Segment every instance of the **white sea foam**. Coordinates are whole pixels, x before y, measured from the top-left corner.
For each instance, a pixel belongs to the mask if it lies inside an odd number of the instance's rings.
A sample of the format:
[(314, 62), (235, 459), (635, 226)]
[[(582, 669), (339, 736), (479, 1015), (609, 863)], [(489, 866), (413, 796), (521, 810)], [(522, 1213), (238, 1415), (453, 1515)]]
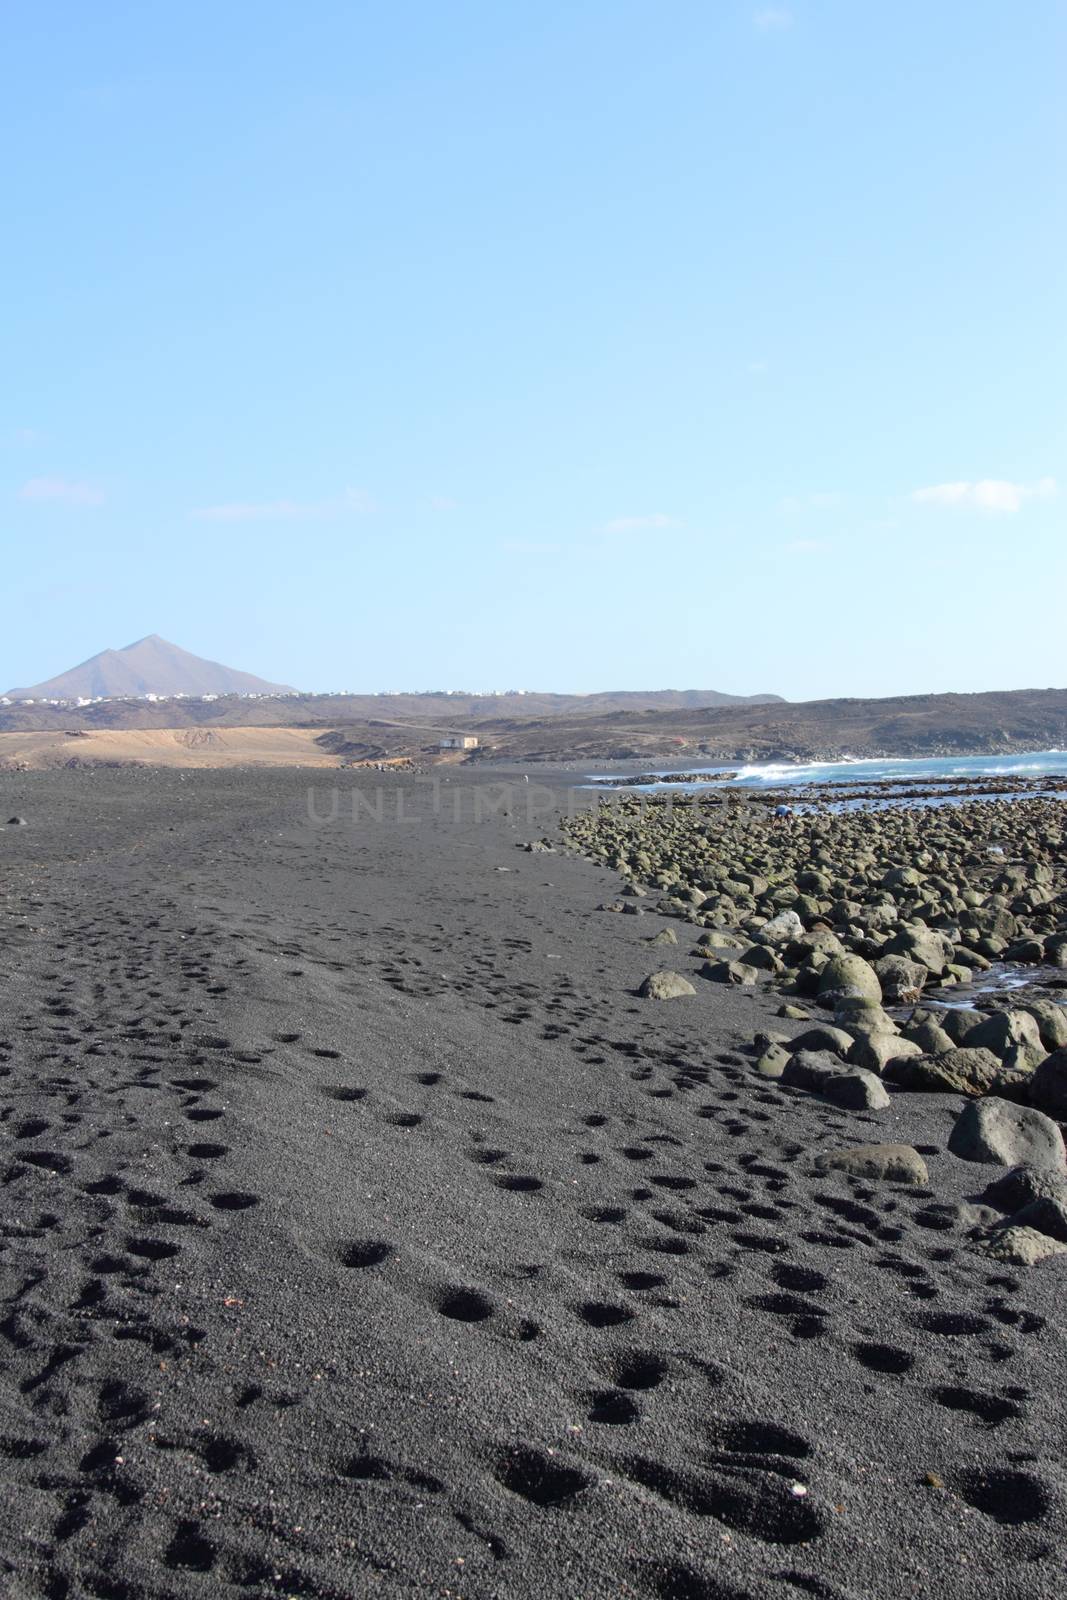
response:
[(855, 786), (884, 780), (911, 781), (1008, 777), (1067, 777), (1067, 753), (1061, 749), (1037, 752), (1021, 752), (1018, 756), (1002, 755), (937, 758), (904, 758), (892, 759), (847, 757), (839, 761), (750, 763), (733, 768), (722, 765), (676, 769), (659, 768), (660, 782), (648, 788), (689, 788), (690, 784), (678, 781), (679, 774), (725, 774), (731, 783), (746, 787), (802, 787), (814, 784)]

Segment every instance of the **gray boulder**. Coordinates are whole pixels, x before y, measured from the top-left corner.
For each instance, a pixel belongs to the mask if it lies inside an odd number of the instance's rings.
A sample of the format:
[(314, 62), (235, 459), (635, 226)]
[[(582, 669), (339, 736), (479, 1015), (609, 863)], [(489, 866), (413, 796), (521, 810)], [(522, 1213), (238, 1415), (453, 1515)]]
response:
[(903, 956), (919, 964), (935, 977), (941, 976), (947, 964), (954, 959), (954, 949), (951, 941), (945, 936), (929, 928), (904, 926), (897, 932), (886, 946), (885, 954)]
[(929, 1174), (925, 1161), (912, 1146), (887, 1143), (854, 1147), (848, 1150), (823, 1153), (816, 1158), (815, 1165), (819, 1171), (838, 1170), (852, 1176), (872, 1180), (923, 1186), (929, 1181)]
[(1067, 1201), (1046, 1196), (1036, 1198), (1010, 1217), (1010, 1225), (1030, 1227), (1051, 1237), (1067, 1243)]
[(769, 944), (781, 944), (802, 938), (804, 933), (804, 925), (798, 914), (790, 908), (780, 912), (763, 925), (758, 934), (760, 940)]
[(933, 1017), (927, 1017), (922, 1021), (908, 1026), (905, 1030), (905, 1037), (920, 1046), (924, 1054), (939, 1055), (948, 1052), (954, 1047), (952, 1039)]
[(1010, 1010), (991, 1014), (983, 1024), (968, 1034), (967, 1043), (969, 1047), (984, 1048), (994, 1051), (1008, 1067), (1014, 1070), (1033, 1070), (1048, 1054), (1042, 1043), (1037, 1020), (1025, 1010)]
[(1067, 1047), (1067, 1009), (1051, 1000), (1037, 999), (1021, 1004), (1019, 1010), (1032, 1016), (1037, 1023), (1041, 1042), (1047, 1051), (1051, 1052)]
[(883, 1032), (896, 1035), (900, 1031), (897, 1024), (884, 1010), (879, 1002), (852, 996), (838, 1001), (833, 1012), (835, 1025), (855, 1035), (860, 1032)]
[(873, 967), (861, 957), (853, 954), (831, 956), (821, 971), (818, 988), (819, 1002), (833, 1009), (841, 1000), (850, 998), (870, 1001), (881, 1005), (882, 992), (878, 977)]
[(738, 986), (754, 986), (762, 975), (756, 968), (736, 960), (705, 963), (701, 970), (702, 975), (711, 981)]
[(784, 964), (769, 946), (756, 944), (743, 949), (738, 958), (741, 963), (765, 972), (776, 973), (781, 972)]
[(1067, 1153), (1057, 1124), (1037, 1110), (1015, 1104), (992, 1096), (970, 1102), (963, 1108), (950, 1134), (947, 1148), (963, 1160), (1012, 1166), (1027, 1165), (1067, 1172)]
[(889, 1003), (916, 1003), (929, 976), (928, 968), (902, 955), (891, 954), (878, 958), (874, 965), (882, 990), (884, 1000)]
[(780, 1079), (791, 1059), (790, 1054), (782, 1045), (771, 1043), (762, 1053), (756, 1063), (756, 1070), (761, 1076), (773, 1079)]
[(992, 1230), (976, 1241), (976, 1248), (994, 1260), (1012, 1265), (1033, 1266), (1050, 1257), (1067, 1253), (1067, 1244), (1062, 1243), (1031, 1227), (1010, 1225)]
[(981, 1012), (967, 1008), (949, 1008), (940, 1024), (954, 1043), (961, 1046), (969, 1043), (970, 1034), (986, 1022), (986, 1016)]
[(923, 882), (922, 876), (915, 868), (907, 866), (897, 866), (886, 870), (880, 881), (881, 887), (890, 891), (915, 888), (919, 887)]
[(884, 1109), (890, 1105), (890, 1099), (878, 1077), (865, 1069), (845, 1065), (828, 1052), (799, 1051), (792, 1055), (781, 1077), (783, 1085), (817, 1093), (837, 1104), (850, 1109)]
[(976, 1096), (989, 1093), (1005, 1070), (998, 1057), (988, 1050), (964, 1047), (951, 1049), (936, 1056), (925, 1056), (907, 1059), (900, 1055), (884, 1069), (888, 1079), (911, 1091), (949, 1093)]
[(794, 965), (803, 965), (811, 963), (815, 957), (827, 958), (846, 954), (845, 949), (839, 938), (829, 928), (819, 927), (805, 933), (788, 944), (786, 951), (787, 959)]
[(852, 1041), (848, 1056), (849, 1062), (880, 1075), (884, 1073), (889, 1064), (898, 1060), (922, 1056), (922, 1051), (919, 1045), (901, 1036), (876, 1032), (872, 1033), (857, 1033)]
[(981, 1196), (981, 1200), (1003, 1212), (1014, 1213), (1036, 1200), (1045, 1198), (1067, 1203), (1067, 1174), (1048, 1169), (1021, 1166), (1013, 1168), (987, 1185)]
[(694, 986), (676, 972), (665, 970), (652, 973), (643, 982), (638, 991), (640, 997), (663, 1001), (696, 994)]
[(1038, 1065), (1028, 1086), (1032, 1103), (1050, 1116), (1067, 1122), (1067, 1048), (1061, 1048), (1048, 1056)]
[(828, 1051), (843, 1058), (847, 1055), (853, 1043), (853, 1037), (843, 1029), (837, 1028), (829, 1024), (818, 1024), (805, 1030), (788, 1042), (788, 1050)]

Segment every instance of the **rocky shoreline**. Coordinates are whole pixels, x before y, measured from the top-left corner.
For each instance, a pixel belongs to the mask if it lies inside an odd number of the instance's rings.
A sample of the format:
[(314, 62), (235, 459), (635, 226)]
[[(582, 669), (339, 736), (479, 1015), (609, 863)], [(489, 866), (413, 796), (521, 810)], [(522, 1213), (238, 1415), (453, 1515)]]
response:
[[(692, 923), (700, 935), (690, 954), (699, 964), (691, 975), (664, 969), (649, 975), (639, 993), (663, 1001), (696, 993), (691, 978), (744, 988), (772, 988), (784, 997), (778, 1013), (792, 1028), (757, 1032), (751, 1052), (757, 1074), (846, 1106), (877, 1112), (891, 1103), (887, 1090), (957, 1094), (965, 1100), (948, 1145), (957, 1155), (1020, 1169), (1009, 1182), (995, 1183), (967, 1218), (976, 1246), (999, 1258), (1026, 1265), (1067, 1250), (1067, 882), (1064, 853), (1066, 812), (1050, 798), (970, 799), (952, 808), (913, 807), (769, 817), (763, 794), (735, 804), (702, 808), (697, 797), (656, 801), (634, 796), (563, 824), (568, 844), (621, 874), (623, 895), (604, 909), (633, 914), (657, 891), (656, 912)], [(958, 998), (994, 972), (1002, 980), (968, 1004)], [(679, 943), (669, 926), (649, 941), (659, 947)]]
[(664, 786), (733, 786), (732, 792), (773, 805), (787, 800), (804, 806), (865, 801), (941, 800), (1019, 795), (1049, 795), (1067, 792), (1067, 778), (1047, 775), (1038, 777), (1027, 775), (928, 777), (841, 780), (790, 785), (787, 780), (755, 790), (737, 785), (735, 770), (672, 772), (660, 770), (645, 773), (603, 776), (590, 780), (590, 788), (624, 790)]

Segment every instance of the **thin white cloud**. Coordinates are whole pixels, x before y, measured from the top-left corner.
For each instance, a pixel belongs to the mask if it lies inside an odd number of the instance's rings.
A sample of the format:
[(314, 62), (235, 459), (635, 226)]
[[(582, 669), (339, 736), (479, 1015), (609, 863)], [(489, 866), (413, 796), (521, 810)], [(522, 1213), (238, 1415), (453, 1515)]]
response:
[(48, 503), (72, 506), (98, 506), (104, 504), (104, 492), (90, 483), (70, 480), (58, 477), (37, 477), (27, 481), (19, 492), (19, 498), (32, 503)]
[(1056, 479), (1045, 477), (1032, 484), (1017, 483), (1006, 480), (955, 481), (921, 488), (912, 492), (911, 499), (919, 504), (977, 509), (986, 512), (1017, 513), (1028, 500), (1044, 500), (1052, 498), (1057, 492)]
[(333, 499), (316, 502), (281, 500), (262, 502), (233, 502), (198, 508), (190, 514), (197, 520), (227, 523), (238, 523), (268, 521), (303, 520), (335, 516), (343, 514), (368, 515), (377, 509), (375, 503), (365, 491), (349, 488), (341, 495)]
[(459, 509), (459, 502), (449, 496), (435, 495), (430, 498), (430, 509), (437, 512), (451, 512)]
[(781, 7), (767, 7), (756, 11), (753, 15), (753, 22), (757, 30), (763, 33), (780, 32), (787, 30), (792, 26), (794, 20), (793, 13), (788, 9)]
[(678, 526), (678, 520), (663, 513), (650, 513), (652, 514), (625, 516), (612, 519), (604, 524), (604, 531), (610, 534), (620, 534), (661, 529)]

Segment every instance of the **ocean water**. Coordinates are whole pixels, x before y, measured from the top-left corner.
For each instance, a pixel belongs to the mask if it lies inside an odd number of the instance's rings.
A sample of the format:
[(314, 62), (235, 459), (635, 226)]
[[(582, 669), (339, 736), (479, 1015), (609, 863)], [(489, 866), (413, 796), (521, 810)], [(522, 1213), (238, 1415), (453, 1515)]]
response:
[[(936, 758), (862, 759), (834, 762), (741, 764), (652, 769), (661, 781), (640, 784), (641, 791), (694, 791), (715, 793), (721, 786), (678, 781), (674, 773), (725, 775), (721, 788), (736, 786), (753, 789), (781, 789), (800, 790), (813, 785), (829, 785), (852, 791), (889, 780), (914, 783), (918, 787), (933, 781), (978, 779), (993, 780), (999, 777), (1067, 778), (1067, 751), (1054, 750), (1007, 755)], [(589, 783), (604, 782), (602, 776), (590, 775)]]
[(851, 787), (888, 780), (992, 779), (1003, 776), (1048, 777), (1067, 777), (1067, 751), (1044, 751), (1014, 755), (885, 760), (869, 759), (832, 763), (791, 764), (777, 763), (736, 767), (732, 781), (748, 787), (799, 786), (810, 784), (846, 784)]

